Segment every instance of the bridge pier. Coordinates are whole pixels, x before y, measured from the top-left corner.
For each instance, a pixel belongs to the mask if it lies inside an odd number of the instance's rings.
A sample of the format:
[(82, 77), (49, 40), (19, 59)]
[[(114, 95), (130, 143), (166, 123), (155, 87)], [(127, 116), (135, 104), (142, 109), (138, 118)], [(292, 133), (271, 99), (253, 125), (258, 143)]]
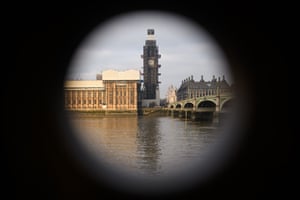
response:
[(185, 112), (186, 116), (185, 114), (185, 119), (192, 119), (192, 116), (194, 111), (187, 111)]
[(217, 112), (217, 111), (213, 113), (213, 120), (212, 120), (214, 124), (219, 124), (220, 120), (220, 112)]
[(179, 117), (179, 115), (180, 111), (178, 111), (174, 110), (173, 113), (172, 117)]
[(185, 119), (185, 120), (193, 118), (192, 117), (192, 111), (182, 110), (183, 111), (178, 111), (178, 117), (181, 118)]
[(198, 118), (198, 120), (203, 121), (212, 121), (213, 119), (213, 114), (215, 113), (211, 112), (200, 112)]
[(191, 113), (191, 119), (194, 121), (198, 121), (199, 119), (199, 114), (201, 113), (194, 111)]
[(166, 110), (166, 115), (168, 116), (172, 116), (173, 110)]
[(178, 116), (179, 118), (183, 118), (184, 116), (184, 112), (182, 111), (178, 111)]
[(167, 112), (167, 116), (170, 116), (174, 118), (179, 118), (187, 120), (189, 119), (195, 121), (211, 121), (215, 123), (219, 123), (220, 119), (219, 119), (221, 114), (219, 112), (213, 111), (215, 112), (209, 111), (204, 111), (206, 112), (194, 110), (170, 110)]

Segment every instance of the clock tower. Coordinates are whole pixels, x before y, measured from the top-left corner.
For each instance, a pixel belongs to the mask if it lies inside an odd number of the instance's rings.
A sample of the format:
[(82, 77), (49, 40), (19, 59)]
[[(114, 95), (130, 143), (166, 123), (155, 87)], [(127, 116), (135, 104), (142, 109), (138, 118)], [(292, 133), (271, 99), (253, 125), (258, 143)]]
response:
[(143, 60), (143, 78), (144, 82), (143, 87), (143, 99), (146, 100), (152, 100), (157, 102), (156, 104), (160, 105), (159, 104), (160, 97), (159, 96), (159, 86), (160, 82), (158, 78), (160, 74), (158, 71), (161, 66), (158, 62), (158, 60), (161, 56), (159, 53), (158, 48), (154, 35), (154, 29), (148, 29), (147, 32), (147, 36), (144, 47), (143, 48), (143, 55), (141, 55), (141, 56)]

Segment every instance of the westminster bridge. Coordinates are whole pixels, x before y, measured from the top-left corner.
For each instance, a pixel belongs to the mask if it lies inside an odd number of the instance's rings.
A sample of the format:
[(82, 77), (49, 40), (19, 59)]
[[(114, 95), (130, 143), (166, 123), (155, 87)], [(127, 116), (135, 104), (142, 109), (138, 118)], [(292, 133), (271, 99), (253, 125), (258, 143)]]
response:
[(168, 115), (175, 117), (190, 119), (195, 120), (210, 120), (214, 119), (218, 120), (219, 116), (224, 115), (230, 112), (232, 107), (232, 104), (234, 100), (232, 93), (223, 93), (219, 95), (204, 96), (195, 98), (187, 99), (175, 102), (168, 105), (167, 108), (164, 108)]

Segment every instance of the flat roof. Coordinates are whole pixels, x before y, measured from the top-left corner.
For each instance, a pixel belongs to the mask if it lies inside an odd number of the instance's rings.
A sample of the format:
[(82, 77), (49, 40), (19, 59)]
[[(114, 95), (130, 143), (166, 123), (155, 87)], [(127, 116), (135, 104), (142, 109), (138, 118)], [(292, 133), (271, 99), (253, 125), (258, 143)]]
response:
[(102, 80), (67, 80), (66, 82), (65, 80), (64, 87), (67, 88), (104, 88), (104, 85)]
[(139, 70), (128, 70), (124, 71), (110, 70), (106, 70), (102, 72), (102, 80), (140, 80), (140, 74)]

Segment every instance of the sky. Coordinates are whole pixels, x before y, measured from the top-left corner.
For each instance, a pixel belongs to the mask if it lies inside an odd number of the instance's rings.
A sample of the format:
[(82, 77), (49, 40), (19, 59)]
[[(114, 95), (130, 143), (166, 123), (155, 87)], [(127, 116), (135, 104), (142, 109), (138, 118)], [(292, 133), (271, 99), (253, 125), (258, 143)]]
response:
[(105, 23), (98, 26), (89, 34), (85, 38), (74, 54), (66, 76), (67, 80), (73, 79), (90, 80), (96, 80), (96, 75), (104, 70), (113, 69), (122, 71), (132, 69), (143, 71), (143, 61), (141, 56), (147, 35), (147, 29), (154, 29), (156, 41), (161, 55), (158, 63), (162, 65), (159, 71), (162, 75), (158, 78), (161, 82), (160, 87), (160, 97), (165, 98), (167, 93), (168, 87), (172, 86), (179, 88), (183, 80), (193, 75), (194, 80), (199, 81), (202, 74), (205, 81), (212, 80), (212, 76), (221, 77), (224, 75), (230, 85), (233, 78), (227, 61), (222, 51), (212, 36), (205, 30), (191, 20), (173, 13), (169, 13), (157, 11), (144, 11), (142, 12), (134, 12), (116, 16)]

